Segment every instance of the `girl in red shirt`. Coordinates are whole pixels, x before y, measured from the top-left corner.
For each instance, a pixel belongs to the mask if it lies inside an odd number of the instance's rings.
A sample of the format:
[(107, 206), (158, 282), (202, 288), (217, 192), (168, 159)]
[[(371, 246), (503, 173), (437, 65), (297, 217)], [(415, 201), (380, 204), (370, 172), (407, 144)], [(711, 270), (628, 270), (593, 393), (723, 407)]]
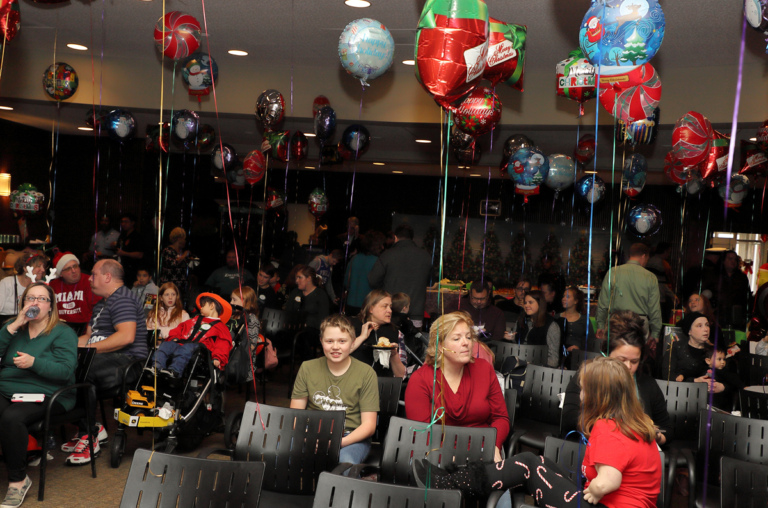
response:
[(432, 488), (457, 489), (476, 495), (487, 495), (490, 491), (520, 487), (534, 497), (539, 506), (627, 508), (655, 508), (661, 484), (661, 458), (655, 442), (655, 429), (649, 417), (644, 413), (628, 370), (619, 360), (605, 357), (584, 363), (580, 373), (581, 396), (583, 405), (580, 427), (589, 440), (581, 470), (586, 478), (583, 491), (567, 478), (565, 472), (554, 462), (529, 452), (522, 453), (494, 464), (474, 463), (450, 473), (430, 464), (426, 460), (414, 461), (414, 475), (420, 485), (424, 485), (429, 476)]

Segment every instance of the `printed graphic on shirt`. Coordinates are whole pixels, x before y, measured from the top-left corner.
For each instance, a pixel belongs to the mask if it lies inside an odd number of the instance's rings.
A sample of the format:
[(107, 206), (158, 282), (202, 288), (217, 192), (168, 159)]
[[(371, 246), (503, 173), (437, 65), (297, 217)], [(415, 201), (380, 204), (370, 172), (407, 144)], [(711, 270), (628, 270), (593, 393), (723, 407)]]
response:
[(84, 302), (84, 295), (82, 289), (78, 291), (68, 291), (57, 293), (56, 298), (59, 305), (59, 315), (65, 315), (78, 314), (82, 312), (82, 311), (77, 302)]
[(335, 385), (330, 385), (326, 393), (319, 391), (313, 395), (313, 402), (322, 408), (327, 411), (334, 410), (342, 410), (346, 412), (347, 408), (342, 401), (339, 387)]

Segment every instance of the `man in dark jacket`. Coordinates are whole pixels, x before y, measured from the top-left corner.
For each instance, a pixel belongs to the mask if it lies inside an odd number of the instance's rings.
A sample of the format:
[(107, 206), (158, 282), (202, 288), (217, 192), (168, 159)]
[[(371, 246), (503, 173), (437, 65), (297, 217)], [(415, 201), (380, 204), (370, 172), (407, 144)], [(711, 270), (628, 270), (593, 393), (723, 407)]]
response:
[(734, 250), (730, 250), (725, 253), (719, 278), (713, 290), (712, 305), (716, 307), (718, 323), (722, 328), (732, 327), (741, 330), (745, 330), (747, 314), (752, 295), (748, 277), (740, 270), (738, 254)]
[(431, 269), (431, 257), (426, 251), (417, 247), (413, 239), (414, 234), (412, 226), (402, 223), (394, 232), (395, 238), (395, 243), (392, 247), (381, 254), (368, 275), (369, 284), (373, 288), (381, 288), (392, 294), (402, 292), (409, 295), (411, 302), (409, 316), (418, 329), (422, 326), (426, 296), (426, 290)]

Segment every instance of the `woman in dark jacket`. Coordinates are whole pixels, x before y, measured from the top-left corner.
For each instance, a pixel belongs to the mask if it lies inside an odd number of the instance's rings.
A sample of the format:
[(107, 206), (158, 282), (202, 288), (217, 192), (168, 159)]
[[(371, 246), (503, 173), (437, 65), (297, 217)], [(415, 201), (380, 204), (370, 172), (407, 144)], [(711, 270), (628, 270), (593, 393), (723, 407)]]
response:
[[(626, 365), (634, 379), (639, 397), (645, 413), (652, 419), (655, 426), (659, 429), (656, 434), (656, 441), (662, 446), (667, 440), (667, 435), (671, 435), (671, 422), (668, 412), (665, 398), (655, 379), (645, 375), (638, 371), (645, 344), (645, 335), (642, 319), (632, 311), (619, 311), (611, 315), (609, 326), (610, 333), (609, 356), (617, 359)], [(563, 436), (571, 431), (576, 430), (582, 407), (580, 397), (581, 388), (578, 382), (579, 376), (574, 376), (568, 386), (566, 390), (562, 413), (561, 428)]]
[(317, 335), (319, 336), (320, 323), (329, 315), (330, 310), (330, 302), (326, 292), (318, 287), (319, 279), (314, 269), (305, 265), (299, 265), (296, 270), (295, 283), (296, 281), (296, 287), (288, 296), (286, 300), (285, 311), (298, 312), (302, 313), (307, 327), (317, 331)]
[[(366, 364), (373, 367), (378, 376), (389, 377), (405, 377), (405, 367), (399, 352), (399, 338), (398, 330), (391, 324), (392, 316), (392, 302), (391, 295), (385, 291), (377, 289), (372, 291), (365, 297), (360, 314), (350, 320), (356, 334), (356, 338), (352, 348), (351, 356)], [(389, 368), (385, 368), (381, 363), (375, 360), (373, 348), (385, 337), (394, 346), (389, 353)]]
[(518, 343), (526, 345), (547, 345), (547, 367), (558, 367), (560, 355), (561, 331), (554, 318), (548, 315), (546, 302), (541, 291), (534, 290), (527, 293), (524, 299), (523, 308), (524, 312), (518, 320), (517, 331)]

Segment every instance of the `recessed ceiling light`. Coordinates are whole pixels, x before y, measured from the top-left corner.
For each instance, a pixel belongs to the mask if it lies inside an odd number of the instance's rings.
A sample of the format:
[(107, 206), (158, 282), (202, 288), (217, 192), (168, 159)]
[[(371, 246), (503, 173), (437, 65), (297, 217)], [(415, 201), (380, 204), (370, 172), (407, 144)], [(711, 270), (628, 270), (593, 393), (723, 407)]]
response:
[(749, 138), (749, 141), (757, 141), (757, 138), (756, 137), (753, 137)]
[(67, 47), (71, 49), (81, 51), (85, 51), (89, 48), (83, 45), (72, 43), (66, 45)]
[(378, 162), (374, 162), (373, 165), (382, 166), (386, 165), (385, 164), (385, 163)]
[(305, 166), (304, 169), (315, 169), (315, 167), (313, 166)]
[(403, 171), (401, 171), (393, 170), (392, 173), (395, 174), (403, 174)]
[(345, 3), (347, 6), (361, 8), (368, 7), (370, 6), (370, 2), (366, 0), (345, 0)]
[(316, 134), (312, 133), (304, 133), (305, 137), (309, 138), (313, 138), (316, 137)]
[(471, 174), (468, 176), (473, 177), (479, 177), (483, 175), (479, 174)]
[(597, 174), (597, 171), (585, 171), (585, 174)]
[(229, 50), (228, 53), (235, 56), (246, 56), (249, 54), (245, 51), (241, 50), (236, 50), (232, 49), (234, 50)]
[(95, 130), (91, 127), (78, 127), (78, 130), (85, 131), (92, 131)]
[(12, 111), (13, 109), (12, 107), (4, 106), (0, 106), (0, 110)]
[(416, 143), (427, 144), (431, 144), (432, 142), (431, 140), (421, 139), (416, 139), (415, 141)]
[(403, 59), (402, 64), (406, 65), (411, 66), (415, 65), (415, 61), (411, 59), (412, 60), (404, 60)]

